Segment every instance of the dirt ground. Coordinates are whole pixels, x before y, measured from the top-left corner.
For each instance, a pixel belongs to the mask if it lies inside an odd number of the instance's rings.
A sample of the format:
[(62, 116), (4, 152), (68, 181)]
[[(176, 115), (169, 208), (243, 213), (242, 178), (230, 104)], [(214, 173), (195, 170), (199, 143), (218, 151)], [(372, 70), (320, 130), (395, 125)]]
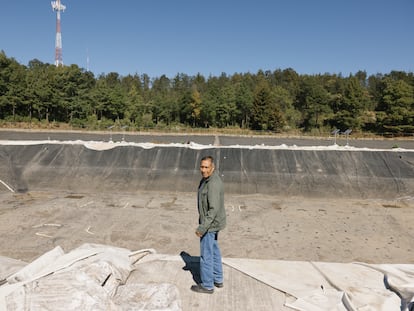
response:
[[(378, 200), (317, 199), (256, 195), (225, 195), (228, 226), (219, 236), (223, 257), (306, 261), (388, 263), (414, 263), (414, 198), (406, 197), (390, 201)], [(123, 247), (133, 250), (152, 248), (159, 253), (177, 255), (184, 251), (195, 256), (199, 255), (199, 242), (194, 233), (197, 223), (196, 198), (195, 193), (147, 192), (131, 193), (78, 193), (34, 192), (22, 193), (0, 192), (0, 255), (29, 262), (58, 245), (68, 251), (84, 243), (98, 243)]]

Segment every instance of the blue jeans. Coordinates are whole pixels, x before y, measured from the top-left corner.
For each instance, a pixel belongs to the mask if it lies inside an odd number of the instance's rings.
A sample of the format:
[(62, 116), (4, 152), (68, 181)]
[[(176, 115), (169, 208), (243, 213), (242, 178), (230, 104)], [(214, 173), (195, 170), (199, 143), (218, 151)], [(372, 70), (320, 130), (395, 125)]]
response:
[(204, 288), (209, 289), (214, 289), (214, 282), (222, 284), (223, 280), (222, 259), (221, 254), (216, 237), (217, 237), (217, 232), (207, 232), (200, 240), (200, 270), (201, 284)]

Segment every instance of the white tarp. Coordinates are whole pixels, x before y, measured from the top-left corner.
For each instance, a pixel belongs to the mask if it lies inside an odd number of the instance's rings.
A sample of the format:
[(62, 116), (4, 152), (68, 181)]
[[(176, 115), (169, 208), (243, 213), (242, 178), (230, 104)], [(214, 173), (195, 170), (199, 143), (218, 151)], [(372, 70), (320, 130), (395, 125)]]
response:
[(14, 273), (15, 273), (20, 270), (25, 266), (27, 265), (27, 263), (23, 261), (10, 258), (2, 256), (0, 256), (0, 285), (4, 283), (8, 277)]
[(392, 311), (411, 310), (414, 293), (414, 265), (407, 265), (387, 264), (373, 265), (361, 263), (337, 263), (260, 260), (225, 258), (223, 263), (287, 294), (285, 306), (301, 311)]
[[(11, 269), (2, 268), (2, 280), (7, 282), (0, 286), (0, 311), (7, 310), (133, 310), (181, 311), (181, 300), (177, 284), (163, 283), (149, 283), (128, 282), (128, 277), (137, 265), (146, 261), (145, 255), (155, 252), (151, 250), (143, 250), (132, 252), (126, 249), (93, 244), (86, 244), (66, 254), (59, 246), (28, 264), (2, 258), (2, 263), (11, 263)], [(285, 306), (300, 311), (408, 311), (413, 307), (414, 287), (414, 265), (406, 264), (329, 263), (325, 262), (310, 262), (224, 258), (223, 262), (230, 267), (240, 271), (284, 293), (286, 297)]]
[[(173, 284), (126, 284), (128, 277), (134, 268), (134, 263), (151, 250), (145, 250), (134, 252), (121, 248), (92, 244), (86, 244), (66, 254), (59, 246), (46, 253), (31, 263), (7, 277), (7, 282), (0, 287), (0, 310), (84, 310), (155, 310), (172, 311), (181, 310), (181, 303), (178, 289)], [(134, 293), (129, 292), (136, 289)], [(128, 291), (130, 295), (125, 295)]]

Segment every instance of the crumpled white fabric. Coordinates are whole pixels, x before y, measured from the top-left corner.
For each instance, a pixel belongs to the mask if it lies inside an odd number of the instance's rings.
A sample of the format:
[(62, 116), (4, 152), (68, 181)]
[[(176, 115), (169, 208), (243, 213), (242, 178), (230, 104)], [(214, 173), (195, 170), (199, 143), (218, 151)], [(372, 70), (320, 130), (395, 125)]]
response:
[(6, 282), (7, 278), (18, 271), (20, 271), (23, 267), (27, 265), (27, 262), (6, 257), (2, 256), (0, 256), (0, 285)]
[[(118, 292), (125, 292), (127, 280), (134, 267), (134, 263), (145, 253), (151, 253), (153, 250), (147, 250), (132, 252), (126, 249), (96, 244), (85, 244), (65, 254), (59, 246), (46, 253), (7, 278), (7, 282), (0, 287), (0, 311), (13, 310), (52, 310), (56, 311), (77, 310), (123, 310), (127, 309), (144, 310), (151, 310), (144, 308), (149, 306), (154, 310), (177, 311), (181, 310), (181, 302), (177, 288), (173, 284), (155, 285), (160, 291), (157, 293), (147, 294), (154, 290), (154, 284), (140, 284), (139, 291), (137, 295), (119, 296)], [(134, 289), (133, 284), (128, 284), (128, 288)], [(139, 308), (132, 308), (131, 306), (142, 306)], [(136, 298), (141, 298), (141, 301), (135, 301)], [(147, 295), (139, 295), (146, 291)], [(164, 299), (159, 299), (161, 294)]]
[(269, 260), (257, 260), (233, 258), (224, 258), (222, 262), (285, 293), (287, 297), (285, 305), (298, 311), (323, 311), (327, 310), (338, 311), (399, 311), (404, 310), (408, 311), (411, 306), (414, 295), (414, 265), (404, 265), (392, 264), (374, 265), (362, 263), (342, 263), (308, 262)]

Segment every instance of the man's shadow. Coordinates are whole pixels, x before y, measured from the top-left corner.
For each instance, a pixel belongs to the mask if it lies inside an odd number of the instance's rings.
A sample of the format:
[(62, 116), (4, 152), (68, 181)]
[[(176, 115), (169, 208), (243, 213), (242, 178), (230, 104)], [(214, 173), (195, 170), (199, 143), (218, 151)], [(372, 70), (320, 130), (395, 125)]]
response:
[(200, 284), (201, 283), (200, 270), (200, 257), (198, 256), (192, 256), (183, 250), (180, 254), (185, 264), (183, 268), (183, 270), (191, 272), (193, 279), (196, 283), (196, 284)]

